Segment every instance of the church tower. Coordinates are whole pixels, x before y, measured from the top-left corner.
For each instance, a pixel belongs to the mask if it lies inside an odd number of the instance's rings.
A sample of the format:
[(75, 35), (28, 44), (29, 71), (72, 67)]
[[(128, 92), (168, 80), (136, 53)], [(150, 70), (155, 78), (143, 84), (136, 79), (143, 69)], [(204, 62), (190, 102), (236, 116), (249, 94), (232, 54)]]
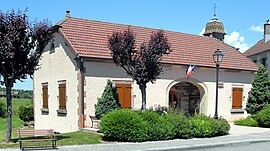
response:
[(214, 8), (214, 17), (206, 24), (205, 31), (203, 35), (206, 36), (213, 37), (221, 41), (224, 41), (224, 35), (226, 35), (224, 28), (224, 26), (222, 22), (218, 20), (218, 18), (216, 16), (216, 11), (215, 13), (216, 5)]

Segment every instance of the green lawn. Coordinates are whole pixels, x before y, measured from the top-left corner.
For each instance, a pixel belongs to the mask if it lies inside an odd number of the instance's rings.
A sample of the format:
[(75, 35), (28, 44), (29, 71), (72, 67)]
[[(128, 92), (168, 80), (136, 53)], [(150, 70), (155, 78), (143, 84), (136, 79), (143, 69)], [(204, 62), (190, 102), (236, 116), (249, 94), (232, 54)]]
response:
[[(13, 108), (12, 123), (13, 130), (12, 135), (12, 142), (8, 144), (4, 143), (5, 138), (6, 128), (6, 118), (0, 118), (0, 148), (19, 148), (19, 143), (17, 142), (18, 136), (16, 132), (19, 127), (23, 124), (23, 121), (19, 119), (19, 115), (17, 114), (19, 110), (19, 107), (22, 105), (32, 104), (32, 101), (29, 99), (13, 99)], [(63, 145), (87, 144), (96, 144), (101, 142), (102, 135), (98, 134), (84, 131), (79, 131), (77, 132), (61, 134), (57, 134), (56, 136), (58, 140), (57, 143), (58, 146)], [(29, 143), (25, 145), (28, 145), (44, 146), (52, 144), (50, 143), (52, 142), (38, 142), (36, 143)], [(6, 100), (4, 99), (0, 99), (0, 102), (6, 102)]]

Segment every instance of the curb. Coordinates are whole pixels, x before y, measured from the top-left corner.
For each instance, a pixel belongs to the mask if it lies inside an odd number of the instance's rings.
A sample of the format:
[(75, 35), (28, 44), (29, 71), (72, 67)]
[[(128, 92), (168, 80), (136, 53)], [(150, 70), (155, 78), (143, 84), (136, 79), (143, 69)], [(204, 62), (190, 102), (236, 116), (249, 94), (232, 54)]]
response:
[(268, 139), (255, 139), (240, 141), (235, 141), (220, 143), (215, 143), (199, 145), (189, 146), (179, 146), (159, 148), (154, 149), (138, 150), (136, 151), (171, 151), (188, 150), (186, 151), (191, 150), (206, 149), (210, 148), (225, 147), (232, 146), (245, 145), (257, 143), (270, 142), (270, 138)]

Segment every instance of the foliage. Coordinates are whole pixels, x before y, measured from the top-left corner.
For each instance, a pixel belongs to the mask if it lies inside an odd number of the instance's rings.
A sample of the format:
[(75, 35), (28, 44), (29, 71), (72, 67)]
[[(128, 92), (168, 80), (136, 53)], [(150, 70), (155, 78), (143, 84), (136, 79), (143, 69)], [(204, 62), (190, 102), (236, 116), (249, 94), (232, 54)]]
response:
[(19, 118), (25, 122), (33, 121), (34, 119), (34, 110), (33, 105), (29, 105), (29, 104), (25, 106), (20, 106), (19, 109)]
[(95, 106), (95, 116), (100, 119), (102, 116), (112, 111), (113, 110), (122, 108), (121, 107), (121, 105), (120, 105), (118, 96), (116, 88), (114, 87), (112, 82), (109, 79), (105, 88), (101, 97), (102, 98), (98, 98), (98, 101), (96, 105)]
[(175, 134), (175, 138), (192, 138), (193, 136), (193, 132), (191, 128), (191, 122), (190, 122), (188, 117), (185, 116), (181, 113), (176, 113), (170, 112), (169, 114), (165, 115), (165, 119), (166, 117), (169, 121), (171, 123), (174, 125), (174, 129), (173, 130)]
[(144, 121), (147, 121), (147, 125), (146, 129), (148, 138), (146, 139), (149, 140), (166, 140), (174, 138), (175, 134), (173, 130), (174, 129), (174, 125), (173, 124), (169, 122), (169, 119), (164, 117), (165, 116), (160, 116), (157, 112), (149, 111), (145, 111), (140, 114)]
[(32, 76), (35, 70), (37, 70), (39, 61), (42, 53), (45, 47), (48, 43), (51, 37), (51, 32), (50, 23), (46, 20), (32, 24), (28, 21), (27, 10), (23, 12), (19, 10), (16, 14), (14, 10), (10, 11), (11, 12), (4, 13), (0, 11), (0, 63), (1, 61), (0, 70), (0, 74), (3, 78), (3, 82), (2, 80), (0, 84), (4, 84), (6, 88), (7, 110), (7, 120), (6, 143), (10, 142), (12, 129), (12, 102), (11, 90), (16, 80), (21, 80), (26, 79), (27, 75)]
[(2, 102), (0, 102), (0, 117), (4, 118), (5, 116), (6, 118), (6, 105)]
[(216, 136), (225, 135), (229, 133), (230, 127), (227, 121), (223, 119), (215, 119), (202, 115), (197, 115), (193, 117), (186, 117), (181, 114), (176, 114), (168, 113), (170, 114), (160, 115), (153, 111), (134, 111), (125, 109), (127, 110), (116, 110), (111, 112), (107, 114), (101, 118), (100, 129), (104, 133), (105, 137), (113, 140), (122, 141), (143, 141), (162, 140), (166, 140), (176, 138), (181, 138), (204, 137), (211, 137)]
[(147, 128), (147, 121), (144, 121), (142, 117), (139, 114), (139, 112), (135, 112), (128, 109), (123, 109), (125, 110), (115, 110), (105, 115), (101, 118), (100, 129), (104, 134), (106, 138), (119, 141), (133, 141), (137, 142), (144, 141), (147, 139), (146, 126)]
[(270, 128), (270, 108), (265, 108), (267, 109), (264, 109), (260, 111), (256, 114), (252, 116), (258, 123), (260, 127), (265, 127)]
[(249, 91), (248, 100), (246, 107), (247, 112), (251, 114), (255, 114), (259, 111), (265, 108), (265, 105), (270, 104), (270, 80), (268, 72), (266, 68), (262, 65), (260, 65), (258, 70), (255, 74), (255, 76), (254, 81), (253, 81), (251, 90)]
[(142, 109), (145, 110), (146, 106), (146, 83), (155, 81), (162, 72), (161, 61), (164, 54), (168, 54), (171, 52), (170, 45), (163, 31), (158, 31), (152, 34), (148, 43), (143, 42), (138, 49), (135, 45), (136, 42), (135, 39), (135, 35), (132, 30), (129, 28), (123, 32), (115, 32), (109, 37), (109, 41), (108, 46), (112, 53), (114, 62), (117, 66), (121, 66), (138, 84), (142, 94)]
[(250, 117), (246, 118), (244, 118), (234, 121), (235, 126), (236, 125), (245, 126), (255, 127), (258, 127), (259, 125), (257, 121)]

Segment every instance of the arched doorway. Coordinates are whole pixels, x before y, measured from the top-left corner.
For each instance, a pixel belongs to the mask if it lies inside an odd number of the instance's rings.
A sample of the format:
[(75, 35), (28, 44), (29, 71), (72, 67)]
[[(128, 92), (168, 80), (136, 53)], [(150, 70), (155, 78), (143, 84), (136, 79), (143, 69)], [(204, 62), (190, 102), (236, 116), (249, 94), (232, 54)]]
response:
[(172, 110), (176, 110), (180, 111), (185, 114), (194, 115), (195, 113), (199, 113), (200, 109), (200, 100), (201, 100), (200, 96), (200, 92), (198, 88), (198, 87), (191, 83), (189, 82), (183, 81), (174, 85), (170, 88), (169, 95), (169, 106)]

